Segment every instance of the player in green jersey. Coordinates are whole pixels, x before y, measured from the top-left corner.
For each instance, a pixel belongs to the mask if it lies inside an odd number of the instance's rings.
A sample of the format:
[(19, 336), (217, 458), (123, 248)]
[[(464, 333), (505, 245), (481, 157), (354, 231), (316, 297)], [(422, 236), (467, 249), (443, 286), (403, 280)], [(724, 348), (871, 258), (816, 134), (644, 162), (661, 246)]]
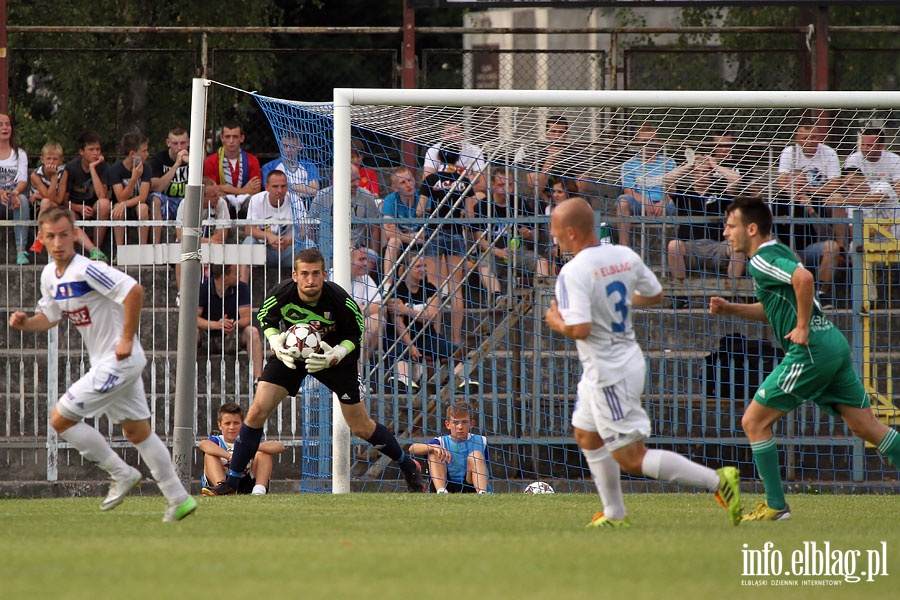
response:
[(737, 197), (728, 207), (724, 236), (735, 252), (745, 253), (749, 258), (749, 273), (754, 279), (757, 302), (753, 304), (731, 303), (720, 297), (710, 298), (710, 313), (735, 316), (770, 323), (785, 352), (783, 360), (763, 382), (742, 418), (742, 426), (750, 442), (754, 462), (765, 487), (766, 497), (744, 520), (783, 520), (791, 517), (781, 480), (777, 449), (773, 435), (773, 424), (805, 401), (811, 401), (830, 414), (841, 417), (855, 435), (872, 444), (895, 465), (900, 465), (900, 435), (877, 419), (872, 411), (866, 391), (853, 369), (849, 344), (843, 335), (823, 313), (814, 292), (813, 276), (803, 265), (792, 250), (775, 239), (771, 232), (773, 219), (769, 208), (760, 197)]

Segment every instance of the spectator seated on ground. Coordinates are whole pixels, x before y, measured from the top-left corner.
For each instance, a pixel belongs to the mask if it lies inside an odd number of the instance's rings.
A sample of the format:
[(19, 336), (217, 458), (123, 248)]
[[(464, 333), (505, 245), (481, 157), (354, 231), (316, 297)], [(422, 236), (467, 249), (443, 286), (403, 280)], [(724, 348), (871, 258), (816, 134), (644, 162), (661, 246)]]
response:
[[(230, 465), (234, 446), (243, 423), (244, 411), (239, 405), (230, 402), (222, 405), (219, 409), (217, 422), (220, 433), (212, 435), (198, 444), (200, 450), (204, 452), (204, 469), (201, 481), (203, 496), (217, 496), (217, 490), (226, 488), (218, 485), (226, 480), (226, 470)], [(238, 488), (233, 491), (239, 494), (267, 495), (274, 464), (274, 455), (284, 452), (285, 446), (279, 441), (261, 441), (258, 450), (249, 464)]]
[(415, 443), (410, 446), (409, 453), (419, 455), (427, 455), (432, 492), (439, 494), (452, 493), (475, 493), (484, 494), (490, 492), (488, 461), (488, 442), (485, 436), (470, 433), (474, 425), (473, 412), (466, 403), (458, 402), (448, 407), (446, 415), (445, 426), (450, 434), (438, 436), (425, 443)]

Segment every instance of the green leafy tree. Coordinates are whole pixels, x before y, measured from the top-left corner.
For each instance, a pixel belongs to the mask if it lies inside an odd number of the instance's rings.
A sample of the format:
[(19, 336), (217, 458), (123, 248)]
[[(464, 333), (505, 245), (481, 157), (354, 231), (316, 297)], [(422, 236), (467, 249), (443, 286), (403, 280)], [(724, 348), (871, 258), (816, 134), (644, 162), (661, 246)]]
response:
[[(161, 146), (170, 125), (177, 123), (187, 124), (190, 117), (191, 79), (200, 73), (200, 35), (143, 35), (39, 34), (29, 33), (10, 35), (10, 105), (22, 144), (34, 157), (47, 139), (60, 140), (70, 157), (75, 153), (74, 139), (85, 129), (95, 129), (101, 134), (108, 157), (116, 153), (117, 142), (123, 134), (137, 129), (149, 137), (151, 149)], [(182, 3), (174, 2), (138, 3), (127, 0), (97, 0), (87, 3), (76, 0), (33, 0), (10, 4), (8, 23), (17, 25), (166, 26), (249, 26), (280, 25), (281, 12), (273, 0), (256, 0), (237, 3)], [(216, 77), (246, 89), (261, 89), (274, 79), (275, 66), (261, 55), (249, 53), (219, 66)], [(216, 123), (227, 115), (240, 118), (256, 107), (247, 95), (222, 92), (216, 96), (210, 117)], [(210, 35), (209, 47), (268, 47), (270, 39), (259, 35)]]

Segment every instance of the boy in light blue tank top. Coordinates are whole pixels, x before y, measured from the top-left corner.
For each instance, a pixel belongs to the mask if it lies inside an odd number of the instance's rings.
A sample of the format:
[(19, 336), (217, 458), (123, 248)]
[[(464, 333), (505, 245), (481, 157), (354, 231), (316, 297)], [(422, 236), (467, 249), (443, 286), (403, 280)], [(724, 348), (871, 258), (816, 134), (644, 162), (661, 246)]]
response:
[(472, 434), (470, 430), (474, 426), (472, 412), (466, 403), (456, 403), (448, 407), (445, 425), (451, 434), (436, 437), (425, 443), (413, 443), (408, 451), (412, 454), (428, 455), (428, 469), (431, 476), (431, 491), (438, 493), (489, 493), (490, 489), (489, 481), (487, 440), (485, 436)]

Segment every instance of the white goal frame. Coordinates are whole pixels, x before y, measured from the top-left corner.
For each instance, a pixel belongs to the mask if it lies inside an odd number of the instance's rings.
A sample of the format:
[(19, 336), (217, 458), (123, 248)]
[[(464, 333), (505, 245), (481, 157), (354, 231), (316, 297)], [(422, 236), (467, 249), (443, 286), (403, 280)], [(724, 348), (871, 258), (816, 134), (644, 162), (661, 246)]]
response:
[[(334, 209), (334, 267), (335, 281), (346, 289), (350, 289), (350, 234), (351, 216), (350, 193), (351, 107), (357, 105), (512, 107), (589, 107), (604, 108), (623, 107), (646, 108), (754, 108), (883, 109), (900, 108), (900, 91), (859, 92), (855, 91), (646, 91), (607, 90), (603, 91), (562, 90), (395, 89), (353, 88), (334, 88), (334, 136), (333, 158)], [(342, 416), (339, 403), (335, 397), (333, 411), (333, 493), (348, 493), (350, 489), (351, 447), (349, 429)]]

